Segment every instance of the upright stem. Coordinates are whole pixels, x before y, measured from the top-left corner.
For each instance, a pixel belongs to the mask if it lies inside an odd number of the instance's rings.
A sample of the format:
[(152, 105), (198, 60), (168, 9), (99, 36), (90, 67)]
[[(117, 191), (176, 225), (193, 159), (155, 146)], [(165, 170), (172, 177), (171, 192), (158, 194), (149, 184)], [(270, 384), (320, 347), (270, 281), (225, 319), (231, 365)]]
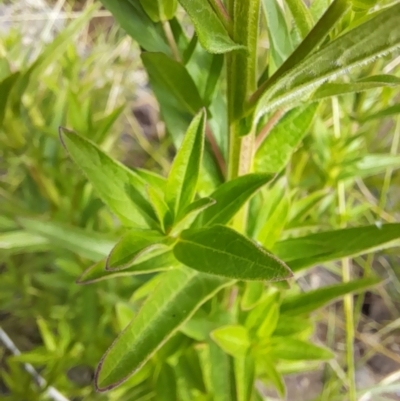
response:
[[(346, 349), (347, 371), (349, 390), (349, 401), (356, 401), (355, 367), (354, 358), (354, 338), (355, 334), (354, 313), (354, 302), (352, 293), (344, 296), (344, 310), (346, 326)], [(337, 188), (338, 194), (339, 222), (342, 227), (345, 225), (344, 220), (346, 212), (346, 202), (344, 181), (340, 181)], [(336, 138), (340, 138), (341, 134), (340, 123), (340, 112), (338, 100), (335, 96), (332, 99), (333, 120), (334, 126), (334, 134)], [(343, 282), (349, 282), (351, 279), (351, 258), (343, 258), (341, 262), (342, 264), (342, 278)]]
[(232, 52), (227, 57), (227, 94), (229, 130), (229, 149), (228, 172), (228, 179), (232, 179), (251, 171), (253, 158), (254, 138), (254, 125), (251, 117), (243, 118), (243, 114), (248, 97), (256, 90), (257, 75), (256, 68), (258, 31), (260, 7), (260, 0), (227, 0), (227, 10), (233, 22), (233, 39), (238, 43), (242, 44), (246, 49)]

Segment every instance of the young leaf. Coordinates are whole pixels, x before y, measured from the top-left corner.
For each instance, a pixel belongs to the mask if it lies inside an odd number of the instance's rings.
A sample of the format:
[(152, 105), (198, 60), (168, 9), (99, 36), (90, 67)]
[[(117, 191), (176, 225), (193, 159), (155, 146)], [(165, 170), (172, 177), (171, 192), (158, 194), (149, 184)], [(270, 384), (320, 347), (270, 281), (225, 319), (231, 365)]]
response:
[(400, 237), (400, 224), (392, 223), (394, 224), (385, 224), (380, 227), (374, 225), (361, 227), (349, 228), (331, 231), (312, 234), (303, 237), (287, 239), (276, 243), (272, 250), (276, 255), (290, 265), (292, 270), (296, 271), (321, 263), (372, 252), (376, 250), (398, 245)]
[(296, 295), (285, 297), (281, 305), (281, 313), (291, 316), (295, 316), (302, 314), (309, 313), (349, 293), (356, 292), (360, 292), (380, 283), (380, 280), (376, 278), (365, 278), (349, 282), (325, 287), (319, 289)]
[(173, 249), (175, 256), (179, 261), (187, 266), (200, 271), (225, 277), (243, 280), (264, 280), (273, 281), (284, 280), (292, 275), (288, 267), (281, 261), (254, 242), (235, 231), (227, 227), (220, 225), (216, 225), (212, 227), (200, 229), (191, 229), (183, 231)]
[(308, 130), (316, 113), (318, 105), (313, 105), (298, 107), (292, 110), (285, 115), (270, 132), (266, 139), (263, 141), (257, 150), (255, 158), (254, 167), (256, 171), (268, 173), (278, 173), (287, 165), (293, 152), (297, 149)]
[[(259, 97), (283, 77), (284, 77), (286, 73), (294, 68), (318, 47), (324, 40), (329, 33), (350, 7), (350, 2), (347, 0), (334, 0), (314, 27), (295, 50), (270, 79), (264, 82), (253, 96), (251, 101), (258, 101)], [(315, 0), (312, 4), (316, 3)]]
[(248, 310), (253, 308), (260, 300), (265, 288), (264, 283), (260, 282), (246, 282), (245, 285), (246, 285), (244, 293), (241, 300), (241, 308), (244, 310)]
[(155, 52), (161, 52), (170, 55), (171, 51), (164, 34), (161, 24), (154, 23), (148, 16), (142, 7), (141, 3), (136, 0), (101, 0), (101, 2), (112, 14), (121, 27), (143, 48), (148, 51)]
[(194, 26), (199, 39), (200, 44), (210, 53), (224, 53), (243, 48), (232, 40), (223, 24), (208, 1), (198, 0), (178, 0), (190, 17)]
[(285, 383), (283, 378), (279, 371), (276, 369), (274, 361), (269, 360), (265, 357), (264, 357), (259, 361), (257, 361), (264, 372), (277, 390), (281, 398), (285, 398), (286, 390)]
[(300, 34), (301, 38), (305, 38), (311, 30), (314, 24), (312, 15), (305, 4), (304, 4), (303, 0), (287, 0), (286, 3), (288, 6), (294, 20), (295, 25), (297, 29)]
[(280, 67), (292, 51), (293, 47), (288, 27), (286, 23), (285, 17), (281, 8), (276, 0), (263, 0), (264, 9), (267, 21), (268, 33), (270, 45), (271, 56), (274, 63), (275, 70)]
[(242, 326), (236, 325), (231, 326), (224, 326), (215, 330), (211, 334), (212, 338), (225, 352), (234, 357), (240, 357), (245, 356), (251, 344), (248, 332), (246, 328)]
[(124, 225), (132, 227), (139, 227), (149, 228), (156, 227), (157, 223), (157, 219), (152, 207), (147, 199), (146, 184), (142, 178), (134, 172), (111, 158), (101, 151), (95, 144), (73, 132), (60, 127), (60, 138), (64, 146), (68, 151), (75, 163), (80, 167), (102, 199), (121, 221)]
[(387, 8), (370, 20), (339, 37), (299, 63), (279, 79), (269, 83), (269, 87), (259, 91), (260, 96), (256, 113), (259, 116), (279, 106), (298, 100), (330, 79), (335, 78), (346, 73), (352, 68), (374, 61), (375, 59), (395, 50), (400, 44), (400, 32), (398, 28), (400, 21), (400, 4), (396, 4)]
[(400, 112), (400, 104), (395, 104), (393, 105), (388, 107), (372, 113), (366, 115), (362, 117), (362, 121), (367, 121), (375, 119), (380, 119), (393, 116), (399, 114)]
[(287, 221), (290, 208), (290, 196), (286, 196), (281, 199), (272, 212), (268, 217), (264, 224), (258, 233), (256, 238), (262, 245), (268, 249), (271, 249), (275, 242), (280, 238)]
[(201, 212), (215, 204), (216, 202), (214, 199), (206, 197), (193, 202), (183, 210), (181, 220), (177, 221), (171, 231), (170, 235), (174, 236), (180, 233), (181, 231), (190, 227), (196, 218)]
[(0, 98), (0, 127), (2, 126), (3, 120), (5, 115), (7, 104), (8, 99), (11, 92), (15, 83), (16, 83), (20, 75), (20, 72), (14, 72), (16, 73), (10, 75), (4, 79), (0, 82), (0, 93), (2, 94)]
[(233, 401), (232, 393), (231, 372), (232, 368), (230, 358), (221, 348), (212, 341), (208, 341), (207, 345), (202, 350), (200, 355), (202, 363), (204, 379), (209, 393), (213, 395), (212, 401)]
[(98, 391), (107, 391), (117, 386), (142, 367), (147, 360), (177, 331), (180, 325), (190, 318), (197, 309), (223, 287), (233, 282), (205, 274), (201, 274), (193, 270), (183, 268), (164, 273), (164, 278), (155, 290), (149, 297), (131, 323), (120, 335), (105, 354), (96, 371), (95, 384)]
[[(294, 336), (301, 333), (307, 332), (312, 333), (313, 331), (313, 326), (310, 320), (306, 318), (294, 316), (290, 314), (283, 314), (281, 313), (276, 327), (273, 333), (273, 336), (278, 337), (290, 336)], [(282, 307), (281, 310), (282, 313)]]
[(291, 360), (289, 361), (304, 360), (328, 360), (334, 358), (334, 354), (329, 349), (317, 346), (310, 343), (295, 339), (286, 337), (282, 338), (271, 338), (270, 345), (270, 355), (278, 359)]
[(119, 270), (123, 270), (133, 265), (138, 258), (146, 254), (157, 250), (161, 253), (163, 253), (167, 247), (167, 238), (156, 231), (131, 231), (122, 237), (120, 241), (113, 248), (107, 259), (106, 266), (106, 270), (112, 271)]
[(30, 253), (34, 252), (47, 251), (51, 249), (51, 242), (46, 238), (36, 233), (30, 232), (23, 230), (16, 231), (11, 231), (0, 233), (0, 251), (4, 254), (10, 255), (11, 254)]
[(51, 243), (63, 249), (67, 249), (79, 255), (92, 261), (97, 261), (100, 259), (105, 257), (111, 250), (115, 242), (101, 234), (61, 224), (60, 223), (46, 222), (35, 219), (23, 218), (18, 218), (18, 223), (28, 231), (34, 233), (38, 234), (43, 237), (48, 239)]
[(169, 250), (163, 253), (155, 252), (154, 257), (151, 252), (143, 258), (140, 258), (131, 265), (123, 270), (112, 271), (106, 270), (106, 260), (102, 260), (96, 263), (85, 270), (76, 282), (79, 284), (89, 284), (95, 282), (106, 280), (118, 277), (147, 274), (172, 269), (173, 267), (177, 267), (179, 264), (175, 258), (172, 251)]
[(394, 76), (388, 75), (376, 75), (351, 83), (327, 83), (318, 88), (311, 96), (310, 100), (314, 101), (318, 101), (325, 98), (334, 96), (338, 96), (350, 93), (353, 93), (365, 91), (371, 89), (383, 87), (393, 87), (400, 84), (400, 79)]
[(151, 19), (152, 21), (156, 22), (169, 20), (173, 18), (175, 14), (177, 6), (177, 0), (140, 0), (141, 5)]
[(195, 222), (195, 224), (203, 226), (209, 226), (217, 224), (227, 224), (248, 200), (263, 186), (273, 179), (273, 176), (268, 174), (248, 174), (226, 182), (219, 186), (209, 197), (215, 201), (215, 204), (205, 210), (200, 214)]
[(172, 222), (172, 216), (168, 206), (164, 199), (163, 192), (160, 191), (151, 187), (148, 187), (147, 190), (150, 201), (157, 216), (162, 231), (165, 232), (166, 228), (169, 227)]
[(149, 75), (151, 85), (161, 105), (168, 104), (174, 99), (179, 108), (186, 112), (193, 115), (197, 113), (203, 105), (202, 101), (195, 84), (185, 67), (180, 63), (170, 58), (162, 53), (156, 53), (144, 52), (141, 56), (144, 65)]
[(195, 195), (197, 183), (199, 175), (202, 158), (204, 145), (204, 137), (206, 113), (204, 109), (194, 118), (188, 129), (181, 147), (178, 152), (173, 162), (168, 178), (165, 190), (165, 198), (171, 210), (174, 214), (175, 218), (191, 203)]
[(177, 395), (176, 380), (174, 371), (172, 367), (168, 363), (164, 362), (162, 365), (156, 380), (155, 381), (155, 389), (156, 399), (160, 401), (175, 401), (178, 399)]

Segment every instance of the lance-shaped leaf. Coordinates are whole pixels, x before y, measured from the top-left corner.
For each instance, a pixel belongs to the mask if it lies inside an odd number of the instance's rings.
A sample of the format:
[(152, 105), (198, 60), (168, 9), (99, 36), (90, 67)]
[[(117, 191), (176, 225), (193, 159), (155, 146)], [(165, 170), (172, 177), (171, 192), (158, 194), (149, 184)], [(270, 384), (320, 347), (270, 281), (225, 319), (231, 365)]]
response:
[(194, 118), (187, 131), (183, 142), (173, 162), (168, 178), (165, 190), (165, 197), (166, 201), (174, 215), (175, 218), (191, 203), (194, 197), (200, 170), (204, 146), (204, 138), (206, 113), (204, 109)]
[(286, 166), (289, 161), (291, 156), (307, 133), (317, 109), (317, 104), (295, 108), (285, 115), (271, 131), (258, 149), (255, 158), (255, 170), (270, 173), (278, 173)]
[(303, 237), (287, 239), (276, 243), (272, 250), (276, 255), (289, 264), (293, 271), (297, 271), (317, 264), (336, 260), (342, 258), (373, 252), (377, 250), (400, 245), (400, 223), (394, 223), (392, 224), (385, 224), (380, 227), (374, 225), (361, 227), (349, 228), (325, 232), (311, 234)]
[(161, 24), (154, 23), (147, 15), (139, 1), (135, 0), (101, 0), (101, 2), (113, 15), (116, 20), (125, 31), (142, 47), (147, 51), (156, 52), (162, 52), (167, 54), (171, 54), (169, 46), (164, 34)]
[(174, 256), (172, 250), (169, 250), (161, 254), (155, 251), (154, 257), (151, 252), (135, 261), (132, 265), (123, 270), (112, 271), (106, 270), (106, 259), (104, 259), (87, 268), (77, 280), (77, 284), (87, 284), (114, 278), (119, 277), (130, 276), (153, 273), (171, 269), (179, 265), (179, 263)]
[(258, 117), (264, 113), (277, 107), (300, 100), (303, 96), (309, 93), (329, 80), (337, 77), (346, 73), (352, 68), (366, 64), (397, 49), (400, 44), (400, 31), (398, 27), (400, 23), (400, 3), (387, 8), (370, 20), (334, 40), (315, 53), (300, 62), (285, 74), (277, 78), (273, 79), (257, 92), (255, 98), (259, 98), (256, 113)]
[(289, 71), (295, 67), (319, 46), (334, 27), (350, 7), (350, 2), (347, 0), (333, 0), (333, 1), (320, 19), (306, 37), (282, 65), (273, 75), (270, 79), (264, 81), (252, 98), (252, 101), (258, 101), (260, 97), (264, 94), (284, 76)]
[(380, 279), (371, 277), (330, 286), (323, 287), (309, 292), (285, 297), (282, 303), (280, 311), (286, 315), (295, 316), (311, 312), (347, 294), (355, 292), (360, 292), (380, 283)]
[(34, 233), (38, 234), (43, 237), (48, 239), (51, 243), (62, 249), (66, 249), (92, 261), (97, 261), (100, 259), (105, 257), (111, 250), (115, 243), (116, 242), (104, 235), (59, 223), (41, 221), (37, 219), (23, 218), (19, 218), (18, 223), (28, 231)]
[(231, 281), (206, 274), (202, 274), (190, 269), (182, 268), (165, 273), (159, 285), (147, 299), (140, 310), (131, 323), (120, 335), (115, 341), (104, 356), (97, 370), (95, 380), (96, 388), (100, 391), (106, 391), (117, 386), (142, 367), (145, 363), (178, 329), (180, 325), (190, 318), (197, 309), (223, 287), (232, 283)]
[(285, 17), (281, 8), (276, 0), (263, 0), (264, 9), (267, 21), (268, 34), (269, 38), (271, 55), (271, 61), (273, 61), (274, 69), (275, 70), (282, 65), (282, 64), (293, 50), (292, 42)]
[(243, 47), (234, 42), (229, 35), (224, 25), (221, 21), (208, 1), (198, 0), (178, 0), (190, 17), (194, 26), (200, 42), (203, 47), (210, 53), (224, 53), (241, 48)]
[(163, 21), (169, 20), (173, 18), (175, 14), (177, 6), (177, 0), (140, 0), (141, 5), (148, 15), (154, 22)]
[(328, 97), (344, 95), (344, 94), (360, 92), (365, 91), (371, 89), (383, 87), (394, 87), (400, 84), (400, 78), (390, 75), (377, 75), (366, 78), (350, 83), (327, 83), (323, 85), (315, 91), (312, 95), (310, 99), (314, 101), (323, 99)]
[(183, 210), (181, 219), (175, 223), (172, 229), (170, 235), (174, 236), (181, 232), (181, 231), (190, 227), (198, 215), (203, 211), (216, 203), (214, 199), (206, 197), (193, 202)]
[(202, 364), (204, 379), (208, 392), (212, 394), (214, 401), (233, 401), (234, 399), (232, 392), (232, 369), (231, 358), (217, 345), (213, 341), (209, 340), (205, 347), (200, 352), (200, 356)]
[(142, 53), (141, 58), (149, 76), (150, 84), (155, 94), (160, 105), (160, 112), (168, 130), (171, 135), (175, 145), (180, 144), (187, 128), (194, 115), (200, 110), (203, 105), (199, 92), (192, 78), (189, 74), (187, 69), (180, 63), (161, 53), (148, 53)]
[(270, 355), (278, 359), (290, 360), (294, 361), (299, 360), (328, 360), (334, 358), (334, 354), (329, 349), (322, 347), (317, 346), (308, 342), (303, 341), (291, 338), (286, 337), (284, 338), (272, 338), (270, 344)]
[(179, 261), (187, 266), (199, 271), (225, 277), (243, 280), (260, 280), (275, 281), (287, 279), (293, 275), (290, 270), (283, 262), (254, 242), (235, 231), (230, 228), (220, 225), (216, 225), (212, 227), (200, 229), (191, 229), (183, 231), (173, 249), (175, 256)]
[(272, 180), (273, 176), (269, 174), (248, 174), (226, 182), (219, 186), (209, 197), (215, 201), (215, 204), (205, 210), (200, 214), (195, 222), (197, 226), (213, 225), (218, 224), (225, 224), (229, 222), (249, 199), (263, 186)]
[(400, 104), (394, 104), (394, 105), (387, 107), (375, 112), (366, 115), (362, 117), (362, 121), (367, 121), (376, 119), (380, 119), (393, 116), (399, 114), (400, 114)]
[(305, 4), (303, 0), (287, 0), (286, 3), (289, 8), (291, 13), (294, 20), (295, 25), (302, 38), (305, 38), (312, 28), (314, 24), (312, 15), (311, 13)]
[(245, 326), (235, 325), (221, 327), (215, 330), (211, 334), (211, 338), (227, 353), (235, 357), (240, 357), (245, 356), (248, 350), (251, 345), (250, 337), (248, 331)]
[(165, 252), (166, 248), (168, 248), (168, 241), (171, 242), (168, 238), (156, 231), (131, 231), (121, 238), (121, 240), (115, 245), (107, 259), (106, 270), (112, 271), (125, 269), (133, 265), (137, 259), (150, 252), (154, 253), (157, 249), (161, 253)]
[(17, 81), (20, 75), (20, 72), (15, 72), (2, 80), (0, 83), (0, 93), (2, 94), (0, 98), (0, 126), (2, 125), (6, 110), (7, 102), (12, 89), (14, 85)]
[(112, 159), (98, 148), (95, 144), (73, 132), (60, 127), (60, 138), (64, 146), (68, 151), (72, 158), (85, 174), (101, 198), (124, 225), (132, 227), (138, 227), (151, 228), (157, 226), (157, 219), (151, 205), (147, 200), (146, 185), (145, 181), (137, 174), (120, 163)]

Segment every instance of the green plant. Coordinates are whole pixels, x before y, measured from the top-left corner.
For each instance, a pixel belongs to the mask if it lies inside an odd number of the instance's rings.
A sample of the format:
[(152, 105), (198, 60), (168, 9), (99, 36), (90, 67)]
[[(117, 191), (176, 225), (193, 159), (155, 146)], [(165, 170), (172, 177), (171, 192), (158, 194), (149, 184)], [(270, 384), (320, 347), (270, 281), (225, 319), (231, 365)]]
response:
[[(300, 1), (289, 0), (283, 10), (276, 0), (180, 1), (196, 31), (189, 40), (186, 14), (172, 1), (101, 0), (143, 50), (142, 59), (168, 132), (178, 150), (167, 178), (146, 170), (125, 168), (100, 149), (101, 140), (60, 128), (60, 137), (64, 147), (89, 180), (98, 195), (129, 232), (117, 228), (109, 238), (20, 217), (19, 226), (43, 239), (71, 250), (94, 262), (78, 279), (83, 284), (124, 276), (138, 277), (128, 288), (136, 289), (128, 304), (119, 304), (117, 311), (121, 328), (133, 318), (102, 359), (96, 374), (96, 386), (101, 392), (116, 387), (129, 378), (124, 388), (136, 387), (156, 400), (262, 400), (262, 391), (254, 386), (256, 379), (272, 383), (282, 396), (286, 393), (282, 375), (334, 358), (330, 349), (313, 344), (311, 313), (341, 296), (369, 288), (381, 281), (366, 270), (364, 279), (350, 280), (349, 258), (399, 244), (400, 224), (374, 224), (374, 217), (383, 215), (383, 204), (374, 209), (344, 196), (357, 177), (368, 177), (399, 165), (398, 155), (368, 154), (357, 130), (344, 132), (352, 120), (362, 132), (361, 122), (398, 112), (396, 106), (383, 105), (382, 110), (368, 110), (373, 100), (365, 101), (359, 92), (379, 88), (390, 91), (400, 82), (396, 75), (372, 75), (363, 66), (371, 62), (375, 71), (383, 68), (379, 58), (395, 50), (400, 44), (400, 6), (396, 4), (372, 10), (374, 4), (336, 0), (322, 14), (323, 2), (314, 2), (310, 10)], [(291, 278), (310, 267), (341, 259), (344, 283), (301, 294)], [(348, 327), (347, 391), (349, 400), (356, 400), (351, 336), (354, 331), (352, 297), (347, 295), (345, 308)], [(353, 80), (336, 81), (353, 67), (359, 76)], [(343, 109), (352, 111), (341, 119), (337, 96), (343, 96)], [(267, 33), (270, 49), (261, 49), (260, 38)], [(304, 138), (305, 148), (295, 152)], [(4, 87), (14, 78), (8, 77)]]

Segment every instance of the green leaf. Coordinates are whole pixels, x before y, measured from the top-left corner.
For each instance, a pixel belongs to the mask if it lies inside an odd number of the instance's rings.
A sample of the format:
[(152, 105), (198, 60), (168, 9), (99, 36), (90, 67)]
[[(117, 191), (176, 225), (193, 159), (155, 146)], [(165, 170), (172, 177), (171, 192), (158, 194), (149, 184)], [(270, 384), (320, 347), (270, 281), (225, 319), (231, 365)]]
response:
[(365, 278), (345, 283), (325, 287), (305, 293), (285, 297), (281, 305), (281, 313), (291, 316), (295, 316), (302, 314), (309, 313), (349, 293), (360, 292), (380, 283), (380, 279), (376, 278)]
[(140, 4), (137, 0), (101, 0), (101, 2), (112, 14), (121, 27), (143, 48), (148, 51), (155, 52), (162, 52), (169, 55), (171, 52), (164, 34), (162, 28), (161, 24), (154, 23), (147, 15)]
[(334, 40), (315, 53), (300, 62), (283, 76), (279, 79), (269, 83), (269, 88), (263, 88), (257, 107), (256, 115), (260, 116), (266, 112), (300, 99), (326, 82), (346, 73), (352, 68), (364, 65), (375, 60), (375, 59), (391, 52), (398, 48), (400, 44), (400, 32), (398, 28), (400, 21), (400, 3), (387, 8), (375, 17)]
[(0, 100), (0, 128), (2, 125), (3, 121), (6, 112), (8, 99), (11, 92), (13, 88), (15, 83), (16, 83), (20, 76), (20, 72), (16, 72), (3, 79), (0, 83), (0, 91), (1, 95)]
[(283, 63), (293, 50), (293, 47), (288, 27), (286, 23), (285, 17), (281, 8), (276, 0), (263, 0), (264, 9), (267, 21), (268, 34), (272, 59), (275, 68), (272, 72), (279, 67)]
[(170, 235), (174, 236), (180, 233), (181, 231), (190, 227), (199, 214), (216, 203), (214, 199), (206, 197), (193, 202), (184, 209), (181, 219), (175, 223), (172, 229)]
[(155, 389), (156, 399), (160, 401), (175, 401), (179, 398), (177, 396), (176, 381), (174, 371), (172, 367), (167, 363), (162, 363), (161, 367), (156, 380), (155, 381)]
[(169, 20), (173, 18), (175, 14), (177, 6), (177, 0), (140, 0), (141, 5), (148, 15), (154, 22), (163, 21)]
[(389, 75), (376, 75), (355, 82), (349, 83), (327, 83), (318, 88), (311, 96), (310, 100), (314, 101), (318, 101), (322, 99), (334, 96), (338, 96), (350, 93), (353, 93), (365, 91), (371, 89), (383, 87), (392, 87), (396, 86), (400, 84), (400, 79), (395, 76)]
[[(248, 329), (252, 336), (255, 336), (262, 326), (266, 319), (269, 320), (269, 311), (276, 309), (279, 305), (279, 291), (270, 287), (264, 295), (261, 302), (258, 303), (249, 313), (245, 321), (245, 325)], [(276, 327), (276, 322), (274, 324)]]
[(387, 168), (394, 169), (400, 168), (400, 155), (382, 154), (368, 154), (348, 166), (345, 166), (339, 175), (337, 179), (345, 179), (355, 177), (367, 177), (372, 175), (379, 174), (385, 172)]
[(286, 114), (270, 132), (266, 139), (263, 141), (257, 150), (255, 158), (254, 167), (256, 171), (268, 173), (278, 173), (287, 165), (293, 153), (297, 149), (305, 135), (307, 134), (316, 112), (318, 105), (313, 105), (297, 107)]
[(314, 265), (347, 257), (351, 257), (362, 254), (373, 252), (377, 250), (399, 245), (400, 233), (400, 224), (385, 224), (379, 227), (374, 225), (361, 227), (349, 228), (312, 234), (303, 237), (287, 239), (276, 243), (272, 250), (276, 255), (290, 265), (292, 271), (297, 271)]
[(261, 228), (256, 237), (258, 242), (268, 249), (271, 249), (273, 246), (281, 236), (282, 232), (286, 225), (290, 208), (290, 196), (286, 196), (281, 199), (272, 212), (268, 217), (264, 224)]
[[(309, 332), (310, 334), (313, 332), (314, 328), (311, 322), (307, 319), (303, 317), (298, 317), (291, 314), (283, 314), (281, 313), (276, 327), (272, 335), (276, 337), (293, 336), (305, 332)], [(282, 313), (282, 307), (281, 310)]]
[(172, 223), (172, 216), (168, 206), (164, 199), (163, 192), (159, 190), (155, 189), (151, 187), (148, 187), (147, 190), (150, 201), (157, 216), (162, 231), (165, 232), (167, 227), (169, 227)]
[(263, 186), (272, 180), (273, 176), (268, 174), (248, 174), (226, 182), (219, 186), (209, 197), (215, 200), (215, 204), (205, 210), (200, 214), (195, 223), (198, 226), (209, 226), (217, 224), (225, 224), (229, 222), (249, 199)]
[(188, 129), (181, 147), (178, 152), (173, 162), (168, 178), (165, 190), (165, 199), (170, 208), (174, 213), (175, 218), (180, 215), (183, 211), (193, 200), (195, 193), (203, 154), (205, 126), (206, 113), (204, 109), (193, 120)]
[(163, 254), (167, 248), (168, 239), (158, 232), (154, 231), (131, 231), (122, 237), (121, 239), (113, 248), (107, 259), (106, 266), (106, 270), (112, 271), (123, 270), (133, 265), (137, 259), (151, 252), (154, 254), (156, 250)]
[(101, 151), (95, 144), (71, 131), (60, 128), (60, 139), (74, 161), (80, 167), (102, 199), (121, 221), (124, 225), (132, 227), (138, 227), (151, 228), (157, 226), (157, 219), (151, 205), (147, 200), (146, 183), (140, 176), (120, 163), (114, 160)]
[(400, 112), (400, 104), (396, 104), (380, 110), (366, 115), (362, 117), (362, 121), (367, 121), (375, 119), (380, 119), (393, 116), (399, 114)]
[(153, 255), (152, 253), (148, 254), (147, 257), (141, 258), (132, 265), (121, 271), (110, 271), (106, 270), (106, 260), (102, 260), (96, 263), (85, 270), (76, 282), (79, 284), (87, 284), (114, 278), (128, 276), (152, 273), (167, 270), (177, 266), (178, 264), (172, 252), (170, 250), (161, 254), (157, 252)]
[(260, 365), (261, 368), (277, 390), (282, 399), (285, 399), (286, 389), (285, 383), (283, 377), (277, 369), (276, 369), (274, 361), (269, 360), (265, 357), (264, 357), (257, 361)]
[(162, 53), (150, 53), (146, 52), (141, 55), (143, 63), (149, 75), (151, 85), (161, 105), (172, 101), (170, 98), (174, 99), (176, 106), (193, 115), (197, 113), (203, 105), (202, 101), (197, 89), (196, 85), (184, 66), (180, 63), (170, 58)]
[(310, 12), (307, 7), (302, 0), (287, 0), (286, 3), (289, 8), (293, 18), (298, 31), (303, 39), (306, 37), (313, 27), (314, 23), (313, 18)]
[(19, 230), (17, 231), (13, 231), (2, 233), (0, 233), (0, 249), (2, 253), (10, 255), (11, 254), (30, 253), (35, 252), (46, 251), (50, 250), (51, 242), (46, 238), (36, 233), (29, 232), (24, 230)]
[(271, 338), (270, 343), (270, 349), (269, 354), (274, 357), (280, 359), (293, 361), (300, 360), (328, 360), (334, 358), (334, 354), (329, 349), (317, 346), (307, 342), (291, 338), (286, 337), (282, 338)]
[(190, 318), (197, 309), (223, 287), (233, 282), (205, 274), (198, 273), (193, 270), (183, 268), (164, 273), (163, 279), (155, 290), (147, 299), (140, 310), (131, 323), (119, 336), (104, 356), (96, 372), (95, 384), (98, 391), (107, 391), (117, 386), (142, 367), (147, 360), (177, 331), (180, 325)]
[[(257, 102), (263, 94), (264, 94), (291, 70), (298, 65), (322, 43), (326, 37), (343, 15), (350, 7), (350, 2), (347, 0), (334, 0), (328, 8), (321, 18), (307, 36), (274, 74), (270, 79), (265, 81), (258, 89), (256, 93), (252, 97), (251, 102)], [(315, 0), (312, 4), (316, 3)]]
[(241, 300), (241, 308), (244, 310), (248, 310), (253, 308), (260, 300), (265, 288), (264, 283), (260, 282), (247, 282), (245, 283), (246, 287)]
[(254, 242), (235, 231), (227, 227), (221, 225), (217, 225), (209, 228), (199, 229), (191, 229), (183, 231), (173, 250), (176, 258), (182, 263), (192, 268), (203, 272), (241, 280), (263, 280), (274, 281), (286, 279), (292, 275), (289, 268), (281, 261)]
[(105, 257), (111, 250), (115, 242), (115, 241), (109, 239), (103, 234), (96, 233), (92, 231), (85, 230), (63, 224), (52, 222), (46, 222), (35, 219), (23, 218), (18, 218), (18, 223), (28, 231), (34, 233), (38, 234), (43, 237), (48, 239), (51, 243), (62, 249), (66, 249), (92, 261), (97, 261), (100, 259)]
[(238, 325), (231, 325), (229, 326), (224, 326), (215, 330), (211, 334), (212, 338), (225, 352), (234, 357), (240, 357), (245, 356), (251, 344), (248, 332), (246, 328), (242, 326)]
[(206, 345), (204, 349), (201, 350), (201, 358), (205, 383), (209, 393), (212, 394), (212, 401), (233, 401), (232, 393), (231, 372), (232, 368), (229, 356), (216, 344), (212, 341), (209, 341)]
[(190, 17), (194, 26), (199, 39), (200, 44), (210, 53), (224, 53), (243, 48), (232, 40), (224, 26), (208, 1), (198, 0), (178, 0)]

